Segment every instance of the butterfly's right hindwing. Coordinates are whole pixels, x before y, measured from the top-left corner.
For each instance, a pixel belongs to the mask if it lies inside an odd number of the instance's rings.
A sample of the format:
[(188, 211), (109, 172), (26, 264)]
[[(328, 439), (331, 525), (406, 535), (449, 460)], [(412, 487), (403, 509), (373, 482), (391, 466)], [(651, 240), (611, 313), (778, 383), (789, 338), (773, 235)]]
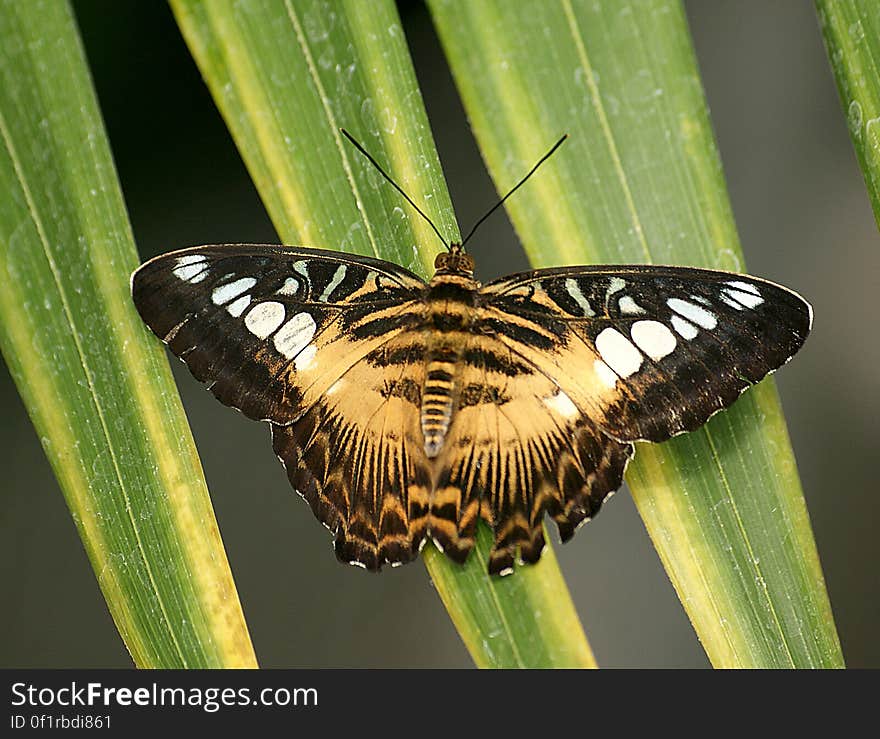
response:
[(185, 362), (196, 378), (208, 384), (217, 398), (252, 418), (288, 425), (318, 399), (326, 389), (359, 360), (405, 328), (412, 316), (405, 306), (420, 298), (426, 283), (408, 271), (387, 262), (326, 251), (265, 245), (225, 245), (193, 248), (157, 257), (143, 265), (132, 277), (132, 293), (137, 309), (148, 326)]

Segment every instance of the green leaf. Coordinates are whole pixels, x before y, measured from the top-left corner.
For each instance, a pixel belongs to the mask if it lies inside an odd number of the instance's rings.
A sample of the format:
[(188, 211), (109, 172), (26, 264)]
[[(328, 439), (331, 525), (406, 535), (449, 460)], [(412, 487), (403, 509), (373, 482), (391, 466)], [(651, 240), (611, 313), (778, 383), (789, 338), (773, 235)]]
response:
[[(194, 0), (171, 0), (171, 5), (188, 44), (233, 135), (283, 242), (374, 255), (428, 275), (441, 243), (431, 229), (340, 134), (339, 127), (349, 129), (450, 239), (460, 238), (396, 10), (390, 1), (236, 3), (226, 0), (205, 3)], [(486, 540), (483, 532), (476, 552), (464, 567), (455, 565), (428, 546), (425, 561), (441, 596), (476, 663), (481, 666), (591, 666), (595, 664), (552, 552), (548, 552), (537, 567), (521, 569), (512, 579), (491, 579), (485, 574)]]
[[(653, 262), (743, 270), (742, 258), (682, 7), (672, 0), (557, 2), (427, 0), (478, 141), (500, 193), (507, 190), (564, 131), (572, 137), (534, 179), (508, 202), (511, 217), (534, 265)], [(660, 445), (640, 444), (627, 478), (639, 511), (710, 660), (717, 667), (840, 667), (843, 662), (787, 432), (773, 382), (765, 381), (701, 430)]]
[(164, 353), (142, 325), (129, 298), (129, 274), (138, 261), (102, 123), (70, 8), (63, 2), (1, 0), (0, 11), (0, 229), (0, 347), (58, 479), (118, 629), (139, 667), (197, 667), (252, 666), (256, 663), (195, 450)]
[(816, 4), (822, 31), (852, 140), (865, 179), (876, 220), (880, 225), (880, 16), (875, 0), (817, 0)]

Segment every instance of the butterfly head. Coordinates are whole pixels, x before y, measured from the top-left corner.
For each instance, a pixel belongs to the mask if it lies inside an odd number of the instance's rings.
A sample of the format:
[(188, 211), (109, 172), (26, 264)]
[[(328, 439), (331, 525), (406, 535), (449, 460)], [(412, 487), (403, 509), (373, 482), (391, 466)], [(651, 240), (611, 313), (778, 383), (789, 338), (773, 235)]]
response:
[(474, 272), (474, 261), (472, 257), (464, 252), (463, 247), (459, 244), (452, 243), (449, 248), (449, 251), (438, 254), (434, 263), (436, 274), (449, 274), (465, 276), (472, 279)]

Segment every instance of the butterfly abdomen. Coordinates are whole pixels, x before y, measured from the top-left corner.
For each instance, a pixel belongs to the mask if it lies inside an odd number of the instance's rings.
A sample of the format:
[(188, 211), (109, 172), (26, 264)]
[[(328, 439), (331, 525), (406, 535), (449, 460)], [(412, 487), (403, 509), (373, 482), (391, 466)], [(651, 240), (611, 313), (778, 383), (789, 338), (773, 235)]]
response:
[(430, 282), (427, 303), (430, 307), (428, 317), (429, 336), (434, 337), (426, 357), (425, 385), (422, 395), (420, 418), (426, 456), (434, 459), (441, 450), (451, 423), (459, 391), (455, 379), (461, 358), (461, 349), (466, 343), (479, 288), (479, 284), (468, 278), (457, 275), (438, 275)]
[(452, 347), (443, 347), (431, 351), (426, 368), (426, 377), (421, 406), (421, 426), (424, 438), (425, 453), (430, 458), (436, 457), (442, 448), (452, 417), (455, 397), (455, 374), (459, 356)]

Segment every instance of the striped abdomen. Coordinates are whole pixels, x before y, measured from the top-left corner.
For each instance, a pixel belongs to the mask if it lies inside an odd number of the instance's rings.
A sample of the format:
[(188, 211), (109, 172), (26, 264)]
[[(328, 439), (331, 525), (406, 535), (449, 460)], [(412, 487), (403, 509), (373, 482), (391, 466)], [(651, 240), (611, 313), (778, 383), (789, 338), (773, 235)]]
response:
[(422, 393), (421, 412), (421, 428), (423, 433), (425, 454), (430, 458), (436, 457), (442, 449), (446, 435), (449, 429), (461, 390), (458, 386), (455, 378), (463, 347), (471, 331), (470, 327), (480, 285), (469, 276), (438, 272), (430, 282), (427, 300), (429, 306), (428, 325), (433, 340), (428, 342), (425, 385)]
[(455, 390), (456, 392), (454, 376), (457, 357), (453, 351), (432, 351), (427, 364), (426, 380), (421, 403), (421, 427), (423, 434), (426, 455), (430, 458), (436, 457), (441, 449), (452, 418)]

